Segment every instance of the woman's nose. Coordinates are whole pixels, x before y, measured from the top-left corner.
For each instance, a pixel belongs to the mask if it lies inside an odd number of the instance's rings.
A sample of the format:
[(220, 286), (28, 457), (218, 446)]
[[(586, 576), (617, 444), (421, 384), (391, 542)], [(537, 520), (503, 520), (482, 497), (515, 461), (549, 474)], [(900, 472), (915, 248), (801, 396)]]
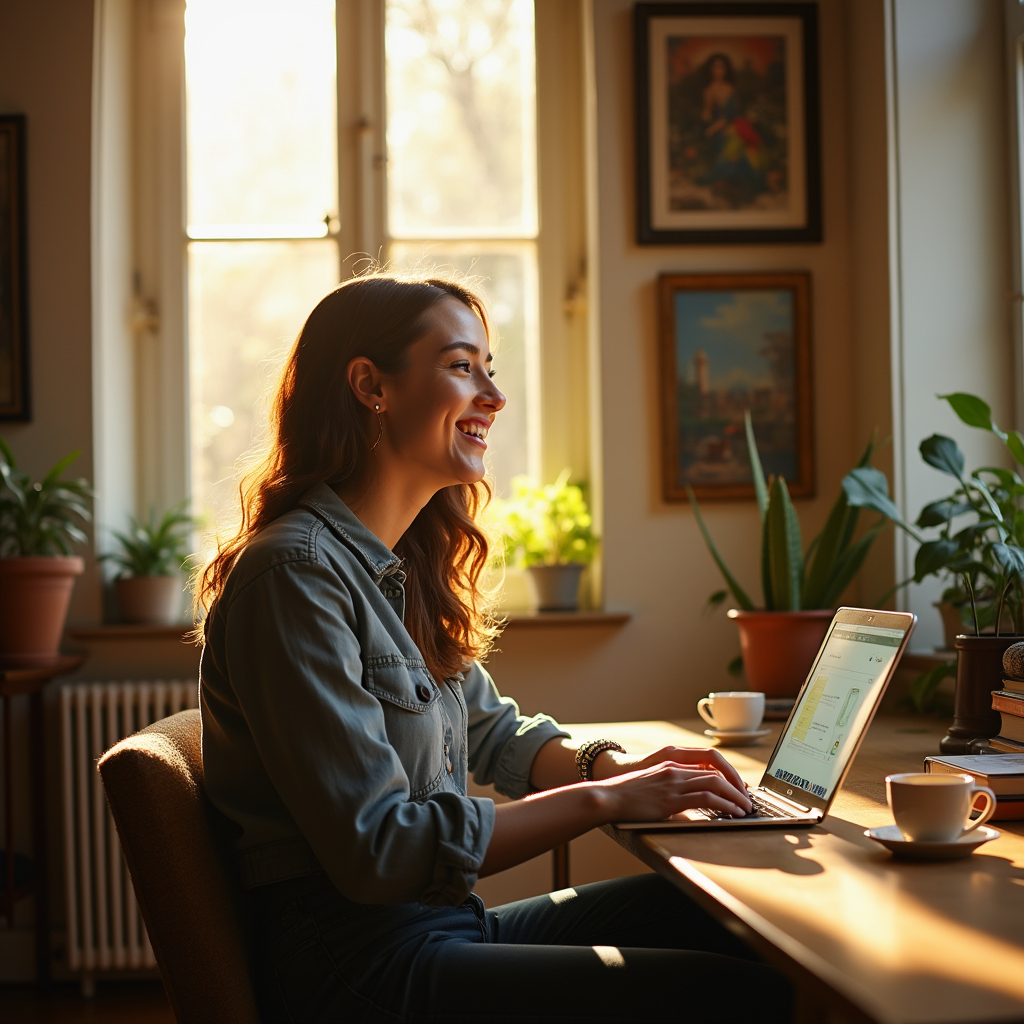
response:
[(488, 379), (488, 384), (481, 394), (479, 395), (478, 400), (483, 406), (496, 412), (501, 410), (506, 405), (506, 398), (502, 392), (496, 387), (491, 379)]

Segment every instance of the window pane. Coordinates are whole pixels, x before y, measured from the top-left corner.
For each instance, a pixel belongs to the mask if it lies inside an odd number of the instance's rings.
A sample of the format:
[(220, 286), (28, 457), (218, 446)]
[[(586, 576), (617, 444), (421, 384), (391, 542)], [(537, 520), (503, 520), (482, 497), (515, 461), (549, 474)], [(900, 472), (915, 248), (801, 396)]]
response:
[(234, 464), (263, 430), (265, 410), (255, 408), (313, 307), (338, 281), (337, 248), (332, 241), (196, 242), (189, 245), (189, 317), (192, 493), (197, 511), (212, 515), (217, 522), (237, 514), (237, 490), (234, 478)]
[[(336, 50), (333, 0), (188, 0), (186, 11), (188, 214), (189, 226), (205, 225), (201, 235), (236, 234), (276, 235), (307, 234), (323, 227), (323, 217), (337, 208), (336, 139)], [(280, 230), (248, 231), (216, 230), (228, 225), (280, 225)]]
[(534, 31), (532, 0), (387, 0), (386, 58), (387, 74), (388, 219), (391, 236), (413, 238), (502, 235), (533, 236), (537, 232), (536, 179)]
[(507, 399), (506, 407), (497, 415), (494, 426), (488, 437), (487, 465), (501, 495), (509, 496), (511, 478), (518, 474), (536, 472), (539, 447), (537, 411), (531, 406), (540, 390), (534, 384), (537, 371), (536, 342), (538, 332), (536, 250), (532, 243), (513, 245), (454, 244), (430, 246), (426, 255), (422, 246), (394, 243), (389, 251), (395, 269), (450, 270), (470, 276), (467, 284), (484, 298), (499, 338), (493, 342), (495, 382)]

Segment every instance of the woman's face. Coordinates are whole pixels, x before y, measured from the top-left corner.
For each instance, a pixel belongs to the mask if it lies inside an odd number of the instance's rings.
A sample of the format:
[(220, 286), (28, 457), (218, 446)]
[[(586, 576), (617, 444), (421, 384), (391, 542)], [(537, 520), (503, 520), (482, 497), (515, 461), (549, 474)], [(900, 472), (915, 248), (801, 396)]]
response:
[(388, 449), (406, 469), (413, 469), (425, 485), (435, 488), (479, 481), (485, 474), (484, 457), (487, 435), (497, 413), (504, 407), (506, 400), (491, 378), (491, 356), (484, 326), (472, 310), (456, 298), (446, 298), (434, 306), (426, 313), (427, 332), (406, 349), (407, 365), (400, 374), (385, 376), (382, 381), (384, 437)]
[(723, 58), (719, 57), (713, 60), (711, 66), (711, 76), (714, 81), (719, 82), (724, 81), (727, 76), (727, 67)]

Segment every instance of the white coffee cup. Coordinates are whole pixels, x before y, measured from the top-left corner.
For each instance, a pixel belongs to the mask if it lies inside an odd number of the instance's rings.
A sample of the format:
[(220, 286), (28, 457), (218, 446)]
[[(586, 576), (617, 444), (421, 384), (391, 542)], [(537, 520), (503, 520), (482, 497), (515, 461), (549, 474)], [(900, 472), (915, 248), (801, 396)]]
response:
[(743, 691), (721, 691), (712, 693), (698, 702), (697, 709), (700, 715), (713, 729), (723, 732), (753, 732), (760, 726), (765, 710), (765, 694), (761, 692)]
[[(996, 797), (990, 788), (976, 785), (973, 777), (967, 774), (923, 773), (901, 773), (886, 777), (887, 798), (897, 826), (908, 842), (952, 842), (981, 825), (990, 818), (996, 807)], [(968, 820), (975, 798), (979, 793), (986, 798), (987, 804), (980, 816), (972, 822)]]

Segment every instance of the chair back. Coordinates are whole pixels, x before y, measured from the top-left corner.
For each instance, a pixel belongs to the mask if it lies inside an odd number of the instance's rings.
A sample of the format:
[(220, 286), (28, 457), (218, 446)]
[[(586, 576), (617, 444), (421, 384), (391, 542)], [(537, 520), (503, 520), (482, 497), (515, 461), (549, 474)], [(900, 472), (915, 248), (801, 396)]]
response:
[(205, 799), (199, 710), (187, 710), (166, 718), (117, 743), (100, 758), (98, 765), (141, 911), (169, 999), (179, 1024), (197, 1024), (216, 1020), (225, 1024), (259, 1024), (244, 892), (231, 869), (228, 848), (228, 821)]

